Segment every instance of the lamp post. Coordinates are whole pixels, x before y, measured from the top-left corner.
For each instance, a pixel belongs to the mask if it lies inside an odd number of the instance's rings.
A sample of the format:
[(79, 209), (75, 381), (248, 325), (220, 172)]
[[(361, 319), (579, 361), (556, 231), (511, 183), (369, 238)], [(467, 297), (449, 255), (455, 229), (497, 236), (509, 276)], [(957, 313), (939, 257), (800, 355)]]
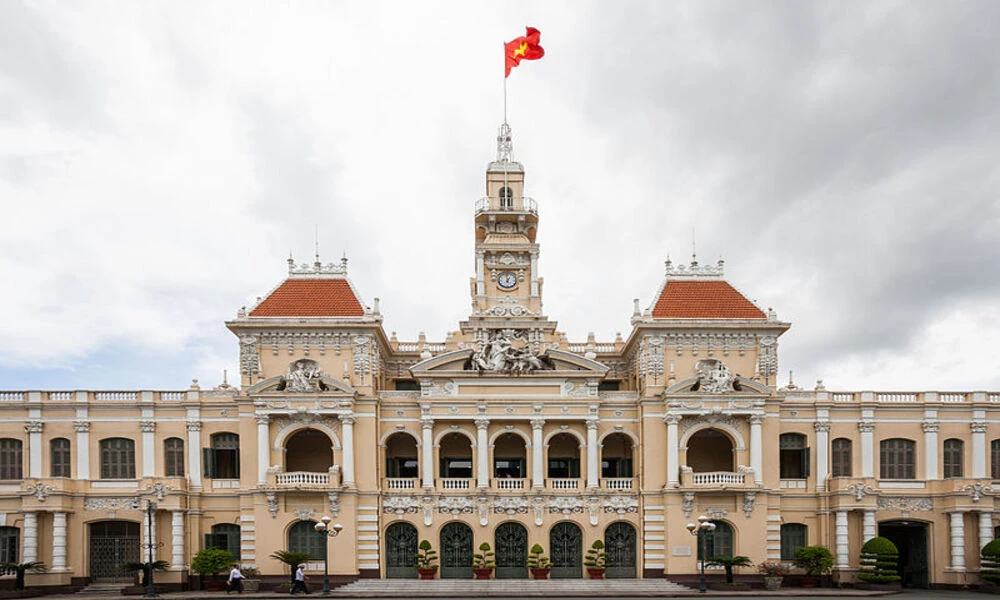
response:
[(155, 512), (157, 505), (152, 500), (148, 500), (146, 508), (146, 519), (147, 541), (144, 545), (147, 549), (147, 563), (145, 568), (147, 579), (147, 589), (144, 596), (148, 598), (154, 598), (158, 597), (155, 588), (153, 575), (154, 571), (153, 565), (154, 561), (154, 549), (158, 547), (162, 544), (156, 542), (153, 535), (153, 523)]
[[(343, 529), (343, 525), (339, 523), (329, 526), (332, 519), (328, 516), (324, 516), (314, 526), (316, 531), (321, 533), (328, 537), (336, 537)], [(326, 596), (330, 591), (328, 569), (328, 541), (324, 538), (324, 553), (323, 557), (324, 563), (324, 569), (323, 592)]]
[(706, 541), (708, 534), (716, 529), (716, 526), (709, 517), (702, 515), (697, 518), (698, 523), (689, 523), (685, 526), (691, 534), (697, 536), (697, 542), (699, 550), (700, 560), (700, 570), (699, 593), (706, 593), (705, 559), (707, 554)]

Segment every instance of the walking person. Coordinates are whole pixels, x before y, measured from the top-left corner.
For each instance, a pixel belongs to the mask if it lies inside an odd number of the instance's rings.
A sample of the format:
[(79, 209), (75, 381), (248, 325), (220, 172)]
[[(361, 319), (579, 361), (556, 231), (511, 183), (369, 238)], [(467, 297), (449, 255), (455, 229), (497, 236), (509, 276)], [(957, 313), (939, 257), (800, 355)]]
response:
[(237, 590), (239, 594), (243, 594), (243, 582), (244, 576), (240, 570), (238, 564), (233, 564), (227, 583), (227, 595), (232, 591)]
[(305, 584), (306, 578), (303, 568), (303, 565), (298, 565), (295, 572), (293, 585), (291, 591), (291, 595), (294, 595), (297, 591), (301, 591), (306, 594), (310, 594)]

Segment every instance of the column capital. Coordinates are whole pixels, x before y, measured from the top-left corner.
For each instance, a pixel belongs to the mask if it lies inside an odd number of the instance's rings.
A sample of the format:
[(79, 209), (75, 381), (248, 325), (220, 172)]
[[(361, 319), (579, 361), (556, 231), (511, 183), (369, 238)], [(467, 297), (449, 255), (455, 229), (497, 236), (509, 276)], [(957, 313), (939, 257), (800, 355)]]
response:
[(766, 415), (760, 413), (756, 413), (749, 416), (748, 420), (751, 425), (760, 425), (765, 421)]
[(353, 426), (357, 420), (356, 416), (352, 415), (340, 415), (339, 418), (340, 422), (344, 425), (349, 425)]
[(485, 430), (489, 427), (490, 419), (485, 417), (475, 418), (474, 421), (477, 430)]
[(43, 429), (43, 422), (39, 420), (33, 420), (26, 423), (24, 427), (26, 432), (30, 434), (42, 433)]
[(683, 419), (683, 415), (671, 414), (666, 414), (663, 419), (664, 423), (669, 426), (674, 426), (678, 425), (681, 420)]
[(271, 419), (270, 415), (266, 414), (259, 414), (255, 416), (255, 420), (258, 425), (265, 425), (269, 424)]
[(588, 419), (586, 422), (586, 427), (588, 431), (596, 431), (599, 426), (599, 419)]
[(858, 426), (860, 433), (871, 433), (874, 431), (875, 425), (874, 421), (869, 420), (859, 421)]
[(422, 429), (427, 430), (431, 430), (434, 425), (434, 418), (425, 417), (420, 419)]
[(530, 422), (531, 428), (534, 430), (542, 430), (545, 424), (545, 419), (531, 419)]
[(151, 433), (155, 432), (156, 426), (155, 421), (150, 420), (140, 421), (141, 432), (146, 433)]
[(830, 424), (828, 422), (816, 421), (814, 424), (814, 429), (816, 433), (829, 433), (830, 428)]

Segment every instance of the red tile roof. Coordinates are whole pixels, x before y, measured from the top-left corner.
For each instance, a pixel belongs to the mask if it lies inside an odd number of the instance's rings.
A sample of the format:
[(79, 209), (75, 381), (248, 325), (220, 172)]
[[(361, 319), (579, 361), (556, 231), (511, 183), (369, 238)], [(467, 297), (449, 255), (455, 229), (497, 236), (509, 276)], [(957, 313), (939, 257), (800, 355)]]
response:
[(250, 317), (359, 317), (364, 315), (364, 309), (345, 278), (305, 278), (303, 279), (289, 279), (284, 282), (256, 307), (250, 312)]
[(725, 281), (721, 280), (668, 280), (655, 304), (652, 313), (653, 318), (694, 319), (767, 319), (766, 314)]

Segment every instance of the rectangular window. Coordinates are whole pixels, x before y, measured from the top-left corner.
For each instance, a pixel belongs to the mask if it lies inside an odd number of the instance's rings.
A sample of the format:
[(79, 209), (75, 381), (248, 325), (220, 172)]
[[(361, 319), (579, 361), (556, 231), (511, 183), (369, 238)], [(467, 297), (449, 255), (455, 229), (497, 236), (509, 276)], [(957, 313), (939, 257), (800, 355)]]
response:
[(852, 477), (852, 441), (844, 438), (838, 438), (833, 440), (832, 445), (832, 464), (831, 475), (834, 477)]
[(804, 435), (798, 434), (782, 434), (779, 439), (779, 476), (783, 479), (805, 479), (809, 477), (809, 450), (806, 446), (806, 439)]
[(23, 479), (23, 469), (22, 443), (20, 440), (11, 438), (0, 439), (0, 480), (18, 480)]
[(111, 438), (100, 441), (101, 479), (135, 479), (135, 462), (134, 441), (126, 438)]
[(50, 472), (52, 477), (71, 477), (71, 452), (70, 441), (65, 438), (56, 438), (50, 442), (50, 460), (51, 458)]
[(580, 462), (578, 458), (550, 458), (548, 461), (548, 477), (553, 478), (580, 478)]
[(780, 534), (781, 550), (781, 560), (788, 561), (795, 559), (795, 554), (799, 548), (806, 546), (807, 530), (806, 526), (801, 524), (785, 524), (781, 526)]
[(964, 445), (962, 441), (957, 439), (949, 439), (944, 441), (943, 450), (943, 476), (946, 478), (959, 478), (963, 477), (963, 459)]
[(915, 444), (912, 440), (900, 439), (882, 440), (880, 447), (880, 478), (885, 479), (915, 479), (916, 475), (915, 462)]
[(212, 447), (203, 449), (204, 476), (208, 478), (227, 479), (238, 479), (240, 475), (239, 435), (230, 433), (220, 433), (212, 436)]

